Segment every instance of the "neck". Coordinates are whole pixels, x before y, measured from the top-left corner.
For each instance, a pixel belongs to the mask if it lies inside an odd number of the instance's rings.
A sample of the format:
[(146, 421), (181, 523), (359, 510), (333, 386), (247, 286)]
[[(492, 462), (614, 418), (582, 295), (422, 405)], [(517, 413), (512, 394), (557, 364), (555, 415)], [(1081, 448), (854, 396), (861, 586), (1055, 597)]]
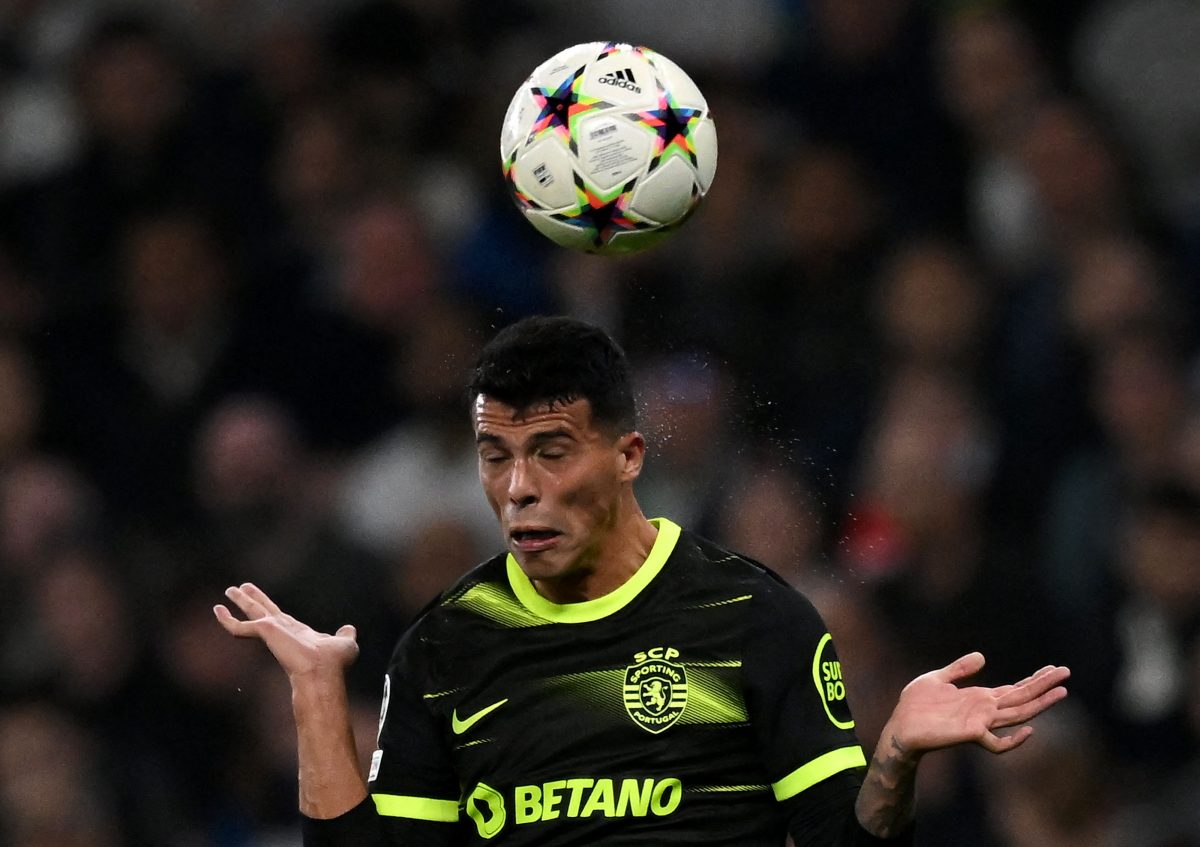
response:
[(604, 538), (588, 556), (587, 565), (569, 574), (551, 579), (531, 579), (533, 586), (546, 599), (557, 604), (577, 603), (599, 598), (613, 592), (630, 579), (642, 566), (648, 557), (657, 537), (658, 529), (649, 522), (635, 503), (630, 511), (610, 527)]

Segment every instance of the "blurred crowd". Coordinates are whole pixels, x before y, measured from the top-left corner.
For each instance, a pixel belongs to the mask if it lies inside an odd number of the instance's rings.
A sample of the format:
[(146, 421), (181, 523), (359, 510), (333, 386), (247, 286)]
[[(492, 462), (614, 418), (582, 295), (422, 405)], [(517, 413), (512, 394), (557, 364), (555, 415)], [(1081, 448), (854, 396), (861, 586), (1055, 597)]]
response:
[[(0, 844), (15, 847), (281, 847), (298, 844), (294, 749), (287, 684), (259, 645), (229, 639), (211, 615), (225, 585), (252, 579), (299, 618), (327, 631), (354, 622), (363, 650), (350, 678), (365, 756), (373, 741), (381, 676), (394, 640), (417, 609), (501, 543), (479, 490), (462, 385), (474, 353), (496, 328), (531, 312), (565, 312), (606, 325), (633, 356), (650, 457), (638, 491), (644, 507), (766, 562), (814, 599), (839, 643), (862, 741), (870, 748), (903, 683), (974, 648), (987, 655), (986, 682), (1012, 681), (1049, 662), (1072, 666), (1071, 698), (1037, 723), (1032, 742), (1002, 759), (969, 748), (928, 756), (920, 783), (922, 847), (1193, 847), (1200, 844), (1200, 6), (1188, 0), (695, 0), (471, 3), (466, 0), (8, 0), (0, 5)], [(497, 138), (507, 100), (539, 61), (575, 42), (614, 39), (647, 44), (680, 62), (707, 95), (718, 125), (721, 164), (697, 216), (657, 248), (622, 260), (571, 254), (542, 239), (509, 204), (500, 175)]]

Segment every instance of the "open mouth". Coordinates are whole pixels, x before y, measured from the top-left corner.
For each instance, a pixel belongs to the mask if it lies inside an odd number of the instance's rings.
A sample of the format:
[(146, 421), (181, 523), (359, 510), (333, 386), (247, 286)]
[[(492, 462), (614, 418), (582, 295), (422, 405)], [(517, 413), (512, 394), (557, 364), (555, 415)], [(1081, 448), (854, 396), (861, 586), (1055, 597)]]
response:
[(511, 531), (510, 535), (516, 547), (523, 551), (530, 551), (543, 549), (552, 545), (563, 534), (555, 529), (516, 529)]

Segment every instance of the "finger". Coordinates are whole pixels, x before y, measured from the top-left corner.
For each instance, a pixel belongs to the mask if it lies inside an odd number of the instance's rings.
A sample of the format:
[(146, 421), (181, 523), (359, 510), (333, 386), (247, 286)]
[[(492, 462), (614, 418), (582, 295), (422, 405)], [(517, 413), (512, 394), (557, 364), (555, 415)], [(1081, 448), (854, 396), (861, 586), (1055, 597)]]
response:
[(249, 619), (255, 619), (265, 615), (266, 611), (260, 604), (252, 598), (239, 586), (230, 586), (224, 592), (226, 597)]
[(223, 605), (218, 604), (212, 608), (218, 621), (225, 630), (236, 637), (244, 638), (259, 637), (258, 631), (251, 622), (238, 619)]
[(1013, 685), (999, 687), (992, 690), (993, 695), (997, 700), (997, 706), (1002, 708), (1019, 704), (1039, 696), (1047, 690), (1055, 686), (1065, 678), (1054, 666), (1048, 666), (1030, 676)]
[(268, 613), (278, 615), (283, 614), (281, 609), (271, 599), (265, 592), (253, 583), (247, 582), (242, 584), (241, 588), (244, 593), (265, 609)]
[(1051, 665), (1047, 665), (1016, 683), (1003, 685), (991, 689), (993, 696), (997, 698), (1001, 698), (1012, 691), (1030, 685), (1042, 677), (1056, 669), (1056, 666)]
[(1046, 692), (1060, 685), (1070, 677), (1070, 668), (1062, 667), (1052, 667), (1036, 674), (1027, 681), (1017, 685), (997, 698), (997, 706), (1001, 709), (1021, 704), (1040, 697)]
[(1020, 705), (998, 710), (992, 725), (996, 727), (1004, 727), (1026, 722), (1057, 703), (1066, 697), (1068, 693), (1066, 688), (1059, 686), (1043, 694), (1034, 700)]
[(990, 752), (997, 754), (1008, 752), (1018, 747), (1026, 741), (1033, 733), (1032, 727), (1024, 726), (1012, 734), (1003, 736), (988, 732), (977, 742)]
[(982, 653), (974, 652), (961, 657), (943, 668), (933, 673), (935, 677), (944, 682), (955, 682), (969, 677), (977, 673), (984, 667), (985, 659)]
[(244, 583), (239, 586), (232, 586), (226, 589), (225, 594), (245, 615), (247, 619), (255, 620), (279, 613), (278, 608), (263, 592), (251, 583)]
[(349, 638), (356, 641), (356, 628), (352, 625), (347, 624), (339, 628), (335, 633), (336, 636)]
[(1054, 665), (1048, 665), (1041, 668), (1032, 674), (1014, 684), (1006, 686), (1003, 688), (1010, 689), (1030, 684), (1039, 677), (1054, 669)]

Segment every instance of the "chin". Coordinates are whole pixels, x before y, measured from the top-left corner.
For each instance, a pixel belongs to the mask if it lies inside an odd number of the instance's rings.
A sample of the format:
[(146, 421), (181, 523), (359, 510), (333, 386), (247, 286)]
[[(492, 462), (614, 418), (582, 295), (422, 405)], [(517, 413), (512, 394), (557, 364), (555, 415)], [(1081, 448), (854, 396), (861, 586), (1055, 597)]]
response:
[(563, 557), (559, 551), (531, 552), (525, 552), (511, 551), (524, 574), (532, 580), (551, 580), (563, 577), (570, 571), (570, 562)]

